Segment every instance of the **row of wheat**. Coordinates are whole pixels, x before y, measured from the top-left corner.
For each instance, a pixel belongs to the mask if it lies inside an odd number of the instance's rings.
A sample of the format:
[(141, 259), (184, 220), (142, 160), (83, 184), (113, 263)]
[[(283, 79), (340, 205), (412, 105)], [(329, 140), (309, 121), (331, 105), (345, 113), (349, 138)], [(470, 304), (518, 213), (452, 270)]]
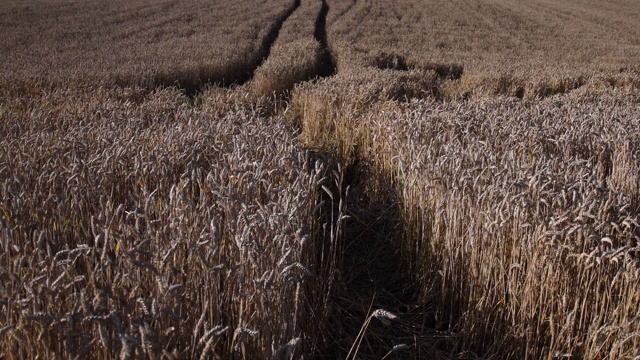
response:
[(318, 72), (320, 55), (322, 50), (319, 43), (314, 38), (315, 20), (320, 10), (321, 1), (315, 0), (303, 0), (295, 11), (283, 25), (266, 61), (256, 72), (251, 85), (254, 92), (261, 96), (269, 96), (274, 94), (281, 94), (293, 88), (296, 83), (308, 80), (316, 76)]
[(243, 2), (199, 1), (185, 3), (163, 0), (141, 1), (115, 1), (107, 4), (101, 1), (91, 0), (73, 4), (59, 0), (44, 3), (15, 1), (7, 1), (0, 14), (0, 28), (4, 35), (0, 41), (0, 61), (3, 65), (0, 75), (9, 77), (9, 81), (20, 78), (47, 79), (65, 84), (75, 81), (105, 82), (149, 87), (178, 85), (191, 91), (209, 83), (222, 83), (228, 85), (247, 81), (262, 61), (275, 38), (274, 31), (290, 11), (293, 1), (288, 0)]
[(325, 171), (295, 144), (295, 132), (276, 118), (264, 119), (259, 107), (249, 106), (239, 93), (211, 90), (202, 100), (199, 108), (191, 107), (187, 98), (175, 89), (159, 90), (93, 88), (89, 89), (34, 88), (14, 96), (5, 90), (0, 107), (0, 296), (0, 357), (13, 358), (58, 357), (127, 358), (131, 357), (206, 358), (217, 356), (284, 358), (302, 352), (301, 335), (313, 325), (305, 321), (311, 310), (305, 299), (314, 270), (309, 261), (316, 261), (310, 237), (314, 232), (315, 190)]
[(452, 353), (505, 358), (534, 358), (564, 356), (587, 358), (633, 358), (639, 346), (637, 314), (640, 295), (638, 265), (640, 162), (638, 123), (638, 98), (630, 87), (626, 90), (586, 91), (572, 95), (529, 102), (498, 97), (475, 101), (438, 102), (433, 96), (417, 101), (396, 101), (388, 93), (408, 84), (385, 81), (389, 70), (346, 72), (319, 85), (299, 88), (292, 100), (302, 128), (302, 138), (308, 145), (333, 151), (344, 160), (369, 163), (381, 177), (389, 179), (397, 195), (405, 234), (396, 242), (422, 296), (421, 303), (433, 305), (436, 328), (446, 330), (459, 339)]
[[(638, 2), (630, 0), (608, 1), (585, 0), (573, 2), (551, 2), (547, 0), (536, 0), (526, 3), (515, 0), (496, 0), (480, 3), (467, 0), (400, 0), (390, 4), (369, 0), (355, 1), (329, 0), (328, 31), (331, 46), (338, 52), (340, 72), (352, 71), (354, 67), (366, 64), (400, 70), (441, 67), (456, 64), (464, 66), (464, 75), (454, 88), (448, 88), (446, 93), (456, 96), (469, 95), (485, 96), (495, 94), (532, 98), (566, 92), (582, 85), (594, 74), (605, 75), (612, 84), (620, 80), (615, 75), (629, 72), (637, 74), (640, 70), (640, 47), (636, 39), (640, 37), (640, 27), (634, 16), (640, 9)], [(400, 61), (379, 61), (380, 54), (395, 54)], [(622, 83), (631, 80), (625, 76)], [(636, 89), (640, 88), (636, 79)]]

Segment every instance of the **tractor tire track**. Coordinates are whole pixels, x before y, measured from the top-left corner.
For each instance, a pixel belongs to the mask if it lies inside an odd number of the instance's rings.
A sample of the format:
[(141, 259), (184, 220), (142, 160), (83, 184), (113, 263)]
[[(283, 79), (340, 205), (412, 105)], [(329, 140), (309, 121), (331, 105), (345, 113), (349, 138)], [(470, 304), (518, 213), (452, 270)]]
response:
[(249, 87), (254, 94), (262, 98), (274, 96), (280, 100), (287, 99), (295, 85), (334, 75), (336, 71), (335, 61), (329, 43), (327, 33), (327, 17), (330, 10), (326, 0), (304, 0), (297, 11), (283, 23), (279, 35), (273, 44), (268, 56), (258, 69), (254, 73)]
[(260, 56), (258, 61), (248, 77), (237, 85), (241, 85), (247, 82), (253, 78), (253, 75), (257, 69), (264, 63), (269, 56), (272, 48), (277, 39), (281, 29), (287, 20), (301, 5), (301, 0), (294, 0), (291, 6), (277, 19), (263, 40), (259, 52)]
[(206, 70), (200, 70), (200, 74), (196, 79), (186, 76), (163, 76), (155, 81), (161, 85), (166, 86), (177, 85), (188, 97), (192, 99), (202, 92), (205, 87), (216, 84), (220, 86), (227, 87), (244, 85), (252, 79), (257, 69), (267, 60), (284, 24), (301, 5), (301, 0), (294, 0), (290, 6), (277, 17), (262, 40), (255, 54), (247, 54), (254, 59), (250, 61), (232, 64), (234, 69), (227, 74), (224, 74), (224, 78), (220, 78), (220, 74), (207, 74)]
[[(326, 181), (319, 190), (318, 231), (314, 236), (319, 252), (316, 256), (320, 261), (314, 266), (320, 273), (309, 295), (314, 321), (309, 332), (309, 346), (318, 358), (368, 359), (378, 358), (394, 349), (398, 351), (393, 358), (420, 358), (425, 354), (445, 353), (451, 346), (445, 341), (437, 343), (439, 335), (433, 309), (421, 297), (412, 265), (399, 245), (411, 230), (403, 219), (401, 199), (393, 182), (362, 153), (356, 151), (350, 159), (343, 158), (333, 146), (358, 135), (334, 133), (331, 138), (336, 142), (311, 149), (314, 153), (313, 158), (324, 164), (328, 174), (334, 174), (336, 181)], [(331, 93), (331, 81), (325, 90), (306, 89), (307, 102), (301, 100), (301, 114), (311, 118), (301, 120), (301, 124), (321, 122), (326, 124), (326, 131), (333, 131), (331, 124), (341, 123), (340, 114), (332, 111), (331, 98), (325, 98), (323, 94)], [(327, 19), (330, 9), (327, 0), (322, 0), (322, 6), (316, 18), (314, 36), (322, 50), (318, 71), (318, 77), (330, 77), (337, 74), (336, 58), (332, 52), (327, 29)], [(439, 64), (432, 69), (440, 80), (460, 77), (463, 68)], [(378, 319), (375, 314), (389, 314), (389, 319)], [(406, 341), (405, 348), (397, 348), (399, 339)], [(352, 10), (353, 4), (342, 15)], [(315, 109), (327, 109), (325, 113)]]
[(327, 16), (329, 12), (329, 7), (326, 0), (322, 0), (322, 6), (315, 23), (314, 37), (320, 44), (322, 52), (320, 56), (319, 63), (318, 76), (323, 77), (332, 76), (336, 74), (336, 64), (328, 43), (327, 30)]

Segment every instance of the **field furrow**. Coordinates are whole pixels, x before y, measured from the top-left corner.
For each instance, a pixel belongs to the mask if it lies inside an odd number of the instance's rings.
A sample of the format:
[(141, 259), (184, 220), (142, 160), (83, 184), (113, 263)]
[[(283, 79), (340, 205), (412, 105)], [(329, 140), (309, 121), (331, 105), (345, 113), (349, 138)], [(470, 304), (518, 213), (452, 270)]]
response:
[(326, 18), (328, 11), (328, 6), (325, 2), (318, 0), (304, 0), (299, 10), (284, 24), (279, 37), (274, 43), (272, 54), (256, 72), (254, 79), (250, 85), (254, 93), (262, 97), (287, 94), (297, 84), (316, 78), (333, 75), (335, 68), (326, 37)]
[(329, 12), (329, 7), (326, 0), (322, 0), (322, 5), (317, 17), (315, 24), (314, 37), (319, 44), (321, 49), (320, 62), (318, 74), (321, 77), (325, 77), (334, 75), (336, 71), (336, 66), (334, 62), (334, 56), (332, 55), (327, 35), (327, 16)]
[(44, 4), (34, 1), (11, 4), (0, 14), (0, 29), (4, 35), (0, 45), (5, 50), (0, 55), (3, 83), (11, 83), (20, 78), (30, 78), (48, 82), (101, 82), (126, 86), (143, 86), (148, 88), (178, 85), (191, 94), (209, 83), (229, 85), (246, 82), (267, 56), (281, 26), (297, 7), (299, 2), (288, 0), (248, 2), (234, 1), (227, 3), (200, 1), (190, 4), (156, 0), (146, 4), (118, 1), (108, 5), (98, 1), (90, 1), (69, 5), (62, 1), (55, 1)]

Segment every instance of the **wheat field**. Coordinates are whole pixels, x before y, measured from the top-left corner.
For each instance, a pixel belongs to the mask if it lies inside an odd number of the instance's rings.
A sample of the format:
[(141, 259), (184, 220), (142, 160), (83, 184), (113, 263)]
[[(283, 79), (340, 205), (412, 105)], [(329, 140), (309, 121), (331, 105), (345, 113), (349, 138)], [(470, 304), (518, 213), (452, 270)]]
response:
[(640, 3), (630, 0), (515, 1), (363, 0), (191, 1), (144, 0), (103, 2), (8, 0), (0, 11), (0, 223), (0, 358), (15, 359), (300, 359), (636, 359), (640, 353), (640, 25)]

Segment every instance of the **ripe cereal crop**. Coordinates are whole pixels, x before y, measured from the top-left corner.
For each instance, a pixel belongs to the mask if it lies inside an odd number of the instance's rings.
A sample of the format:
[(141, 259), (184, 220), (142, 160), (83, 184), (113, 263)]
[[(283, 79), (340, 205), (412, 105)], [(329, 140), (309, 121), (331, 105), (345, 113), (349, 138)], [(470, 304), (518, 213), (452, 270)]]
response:
[(8, 0), (0, 12), (0, 239), (0, 359), (72, 358), (263, 359), (333, 358), (348, 359), (540, 359), (544, 358), (633, 359), (640, 355), (640, 247), (640, 5), (635, 1), (400, 0), (389, 3), (361, 0), (191, 1), (144, 0), (103, 2)]

